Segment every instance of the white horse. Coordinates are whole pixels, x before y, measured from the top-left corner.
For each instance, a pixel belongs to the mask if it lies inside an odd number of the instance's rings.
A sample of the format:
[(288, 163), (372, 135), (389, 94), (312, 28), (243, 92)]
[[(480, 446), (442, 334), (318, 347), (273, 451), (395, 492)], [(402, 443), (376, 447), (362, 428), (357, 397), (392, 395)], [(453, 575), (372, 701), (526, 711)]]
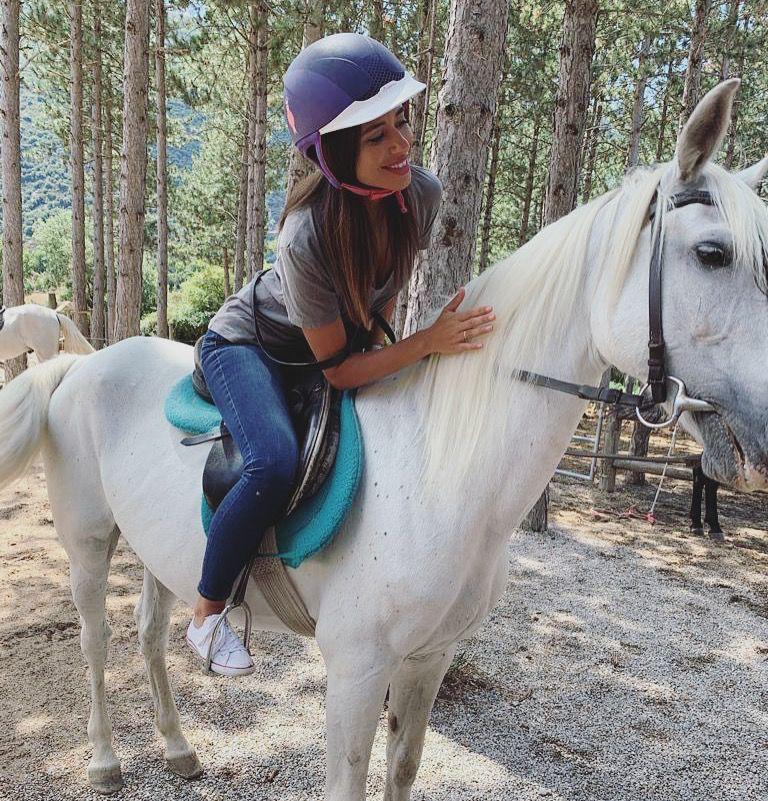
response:
[(0, 361), (4, 361), (21, 355), (31, 350), (35, 352), (39, 361), (46, 361), (58, 355), (60, 340), (64, 351), (79, 354), (93, 353), (93, 348), (71, 319), (47, 307), (31, 303), (4, 309), (3, 324), (0, 330)]
[[(709, 401), (718, 413), (688, 415), (687, 425), (704, 444), (704, 469), (715, 478), (749, 489), (768, 487), (768, 435), (765, 400), (768, 395), (768, 278), (765, 272), (768, 212), (745, 180), (760, 181), (768, 161), (738, 177), (707, 162), (727, 131), (736, 79), (709, 92), (680, 136), (673, 163), (633, 175), (624, 185), (550, 226), (514, 255), (470, 283), (466, 306), (493, 303), (499, 324), (481, 352), (432, 359), (357, 393), (366, 457), (365, 473), (356, 501), (334, 543), (291, 575), (317, 625), (316, 637), (327, 668), (327, 801), (363, 801), (372, 742), (385, 695), (389, 687), (386, 801), (407, 801), (418, 769), (430, 710), (459, 641), (476, 631), (505, 590), (508, 536), (548, 482), (584, 410), (585, 401), (516, 380), (514, 370), (523, 368), (579, 383), (596, 383), (609, 363), (635, 376), (646, 371), (648, 324), (649, 205), (658, 189), (664, 234), (664, 320), (669, 370), (685, 382), (690, 394)], [(135, 338), (83, 359), (67, 355), (26, 372), (0, 393), (0, 484), (19, 475), (42, 446), (54, 525), (70, 559), (72, 592), (82, 620), (82, 649), (90, 667), (92, 707), (87, 731), (93, 747), (88, 778), (96, 791), (115, 792), (123, 782), (106, 709), (104, 667), (110, 630), (104, 615), (109, 559), (122, 535), (146, 567), (137, 619), (167, 761), (174, 772), (190, 778), (201, 771), (197, 756), (183, 734), (167, 676), (165, 658), (169, 613), (175, 597), (193, 603), (205, 544), (198, 506), (205, 448), (182, 448), (178, 433), (163, 419), (162, 402), (173, 384), (193, 367), (191, 348), (160, 339)], [(663, 213), (663, 198), (682, 189), (706, 186), (717, 205), (695, 204)], [(259, 629), (284, 630), (253, 584), (246, 595)]]

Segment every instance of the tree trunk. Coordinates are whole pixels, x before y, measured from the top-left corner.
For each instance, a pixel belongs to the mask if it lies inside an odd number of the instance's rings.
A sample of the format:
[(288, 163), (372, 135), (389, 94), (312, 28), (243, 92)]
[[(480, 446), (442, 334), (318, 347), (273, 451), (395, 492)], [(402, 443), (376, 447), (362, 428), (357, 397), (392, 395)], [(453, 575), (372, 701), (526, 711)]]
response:
[(229, 265), (229, 253), (226, 244), (223, 249), (223, 263), (224, 285), (224, 292), (225, 298), (229, 297), (231, 293)]
[(112, 119), (112, 93), (111, 86), (108, 82), (105, 98), (105, 160), (106, 184), (106, 260), (107, 316), (106, 339), (108, 344), (114, 343), (116, 289), (115, 253), (114, 242), (114, 191)]
[[(411, 124), (415, 137), (410, 156), (411, 163), (423, 165), (426, 137), (434, 59), (436, 20), (436, 0), (423, 0), (419, 42), (420, 55), (417, 70), (416, 78), (427, 86), (425, 91), (417, 95), (411, 102), (410, 108)], [(393, 326), (397, 339), (402, 337), (408, 313), (409, 295), (409, 285), (402, 288), (397, 297)], [(426, 43), (423, 33), (429, 28), (429, 37)], [(419, 264), (417, 255), (415, 265)]]
[[(576, 204), (580, 165), (581, 144), (589, 103), (591, 67), (595, 46), (595, 34), (598, 10), (598, 0), (566, 0), (566, 4), (560, 53), (558, 90), (555, 102), (553, 138), (548, 175), (547, 190), (544, 202), (544, 225), (548, 225), (571, 211)], [(546, 490), (527, 516), (527, 526), (534, 531), (546, 531), (548, 515), (548, 494)]]
[(248, 182), (248, 164), (249, 144), (248, 140), (249, 122), (249, 116), (246, 111), (244, 126), (243, 145), (241, 151), (240, 182), (238, 201), (238, 211), (236, 225), (235, 247), (234, 292), (236, 293), (242, 288), (245, 270), (246, 230), (247, 226)]
[(644, 98), (648, 77), (646, 70), (645, 63), (650, 52), (652, 38), (647, 34), (641, 45), (638, 57), (637, 74), (635, 82), (631, 125), (626, 166), (628, 170), (638, 165), (639, 157), (639, 149), (640, 139), (644, 118)]
[(659, 122), (659, 128), (655, 158), (656, 162), (660, 162), (663, 157), (670, 96), (672, 89), (673, 77), (675, 61), (674, 56), (675, 50), (673, 41), (669, 51), (667, 65), (666, 78), (661, 112)]
[(741, 0), (730, 0), (728, 17), (727, 17), (725, 29), (725, 38), (723, 43), (721, 71), (721, 80), (724, 81), (731, 77), (730, 68), (731, 53), (737, 28), (738, 16)]
[[(323, 22), (325, 7), (325, 0), (309, 0), (306, 7), (306, 17), (304, 25), (302, 49), (321, 38), (323, 29)], [(316, 169), (313, 163), (303, 155), (293, 146), (290, 151), (286, 197), (290, 198), (295, 186)]]
[(72, 278), (73, 312), (74, 320), (81, 332), (87, 337), (90, 332), (87, 305), (85, 252), (84, 195), (83, 95), (82, 48), (82, 0), (72, 0), (69, 4), (70, 28), (70, 164), (72, 195)]
[[(483, 272), (488, 266), (494, 198), (495, 198), (495, 185), (498, 168), (501, 133), (501, 107), (503, 103), (503, 90), (500, 90), (500, 96), (496, 108), (492, 132), (491, 158), (488, 173), (487, 183), (481, 230), (481, 248), (479, 260), (478, 271)], [(502, 78), (502, 88), (504, 83), (504, 78)]]
[(437, 134), (432, 142), (431, 167), (443, 184), (442, 203), (436, 217), (431, 245), (418, 260), (410, 285), (408, 312), (404, 330), (407, 335), (420, 327), (437, 304), (442, 304), (471, 278), (477, 231), (491, 131), (503, 66), (508, 10), (508, 4), (499, 0), (452, 0), (442, 88), (438, 97)]
[[(3, 212), (2, 251), (3, 273), (2, 278), (3, 304), (9, 307), (24, 304), (23, 267), (20, 119), (19, 28), (20, 0), (2, 0), (2, 37), (0, 41), (0, 56), (2, 60), (2, 94), (0, 100), (0, 115), (2, 119), (2, 144), (0, 148), (0, 163), (2, 171), (2, 208)], [(26, 368), (26, 355), (5, 361), (4, 374), (6, 383)]]
[(521, 219), (518, 246), (522, 246), (527, 241), (531, 209), (533, 198), (533, 192), (537, 158), (538, 154), (538, 145), (541, 123), (541, 118), (536, 114), (533, 123), (533, 131), (530, 148), (524, 193), (523, 207), (521, 215)]
[(97, 2), (93, 8), (94, 16), (93, 25), (94, 47), (93, 77), (92, 120), (93, 163), (93, 296), (90, 337), (95, 349), (106, 346), (105, 305), (104, 215), (104, 200), (102, 158), (102, 74), (101, 47), (101, 8)]
[(145, 212), (144, 202), (147, 160), (149, 51), (149, 0), (127, 0), (125, 27), (123, 142), (121, 157), (119, 226), (119, 251), (116, 305), (115, 340), (140, 334), (140, 316), (142, 288), (143, 227)]
[(567, 0), (563, 25), (563, 34), (560, 49), (559, 78), (555, 106), (552, 147), (550, 157), (547, 192), (544, 207), (544, 226), (571, 212), (576, 203), (580, 164), (581, 142), (587, 113), (591, 75), (591, 66), (595, 45), (595, 33), (598, 9), (598, 0)]
[(371, 5), (371, 13), (369, 25), (369, 32), (371, 37), (377, 41), (384, 42), (386, 33), (384, 23), (384, 7), (383, 0), (372, 0)]
[(260, 2), (253, 2), (251, 6), (250, 61), (251, 66), (250, 73), (249, 164), (248, 179), (247, 233), (246, 237), (248, 280), (252, 279), (254, 275), (263, 266), (263, 251), (265, 224), (264, 211), (266, 123), (267, 34), (267, 8)]
[(256, 273), (263, 268), (265, 235), (266, 229), (265, 199), (266, 191), (266, 148), (267, 126), (266, 118), (267, 100), (268, 56), (268, 7), (260, 2), (253, 4), (257, 24), (256, 39), (256, 70), (253, 91), (255, 114), (254, 139), (252, 152), (253, 178), (253, 189), (252, 204), (248, 222), (251, 228), (252, 245), (249, 278), (253, 278)]
[(688, 58), (683, 95), (682, 108), (679, 120), (678, 131), (680, 131), (698, 102), (700, 91), (701, 73), (705, 42), (707, 33), (708, 18), (713, 0), (695, 0), (694, 18), (692, 22)]
[(431, 82), (432, 48), (434, 41), (432, 22), (435, 4), (434, 0), (422, 0), (420, 7), (418, 49), (418, 59), (415, 78), (427, 85), (427, 89), (412, 99), (410, 105), (410, 122), (415, 137), (411, 150), (410, 157), (411, 163), (423, 165), (423, 131), (425, 119), (428, 109), (426, 96)]
[(582, 202), (585, 203), (589, 201), (591, 197), (599, 136), (602, 119), (602, 104), (597, 96), (596, 98), (593, 119), (593, 123), (589, 132), (588, 140), (587, 157), (584, 174), (582, 193)]
[(167, 180), (167, 134), (166, 111), (165, 62), (165, 0), (155, 0), (156, 41), (155, 46), (155, 70), (157, 113), (156, 119), (157, 131), (156, 176), (157, 214), (157, 335), (165, 338), (169, 337), (168, 320), (168, 203)]
[[(741, 93), (737, 93), (733, 106), (727, 141), (726, 154), (724, 162), (726, 169), (731, 170), (734, 166), (736, 147), (736, 138), (741, 105)], [(749, 15), (747, 13), (744, 20), (744, 25), (739, 46), (739, 54), (736, 75), (743, 75), (745, 66), (746, 54), (746, 38), (750, 25)], [(724, 79), (728, 77), (725, 70), (730, 70), (730, 65), (724, 56), (723, 69)], [(734, 24), (733, 37), (738, 33), (737, 20)], [(739, 3), (734, 0), (733, 4), (738, 9)]]

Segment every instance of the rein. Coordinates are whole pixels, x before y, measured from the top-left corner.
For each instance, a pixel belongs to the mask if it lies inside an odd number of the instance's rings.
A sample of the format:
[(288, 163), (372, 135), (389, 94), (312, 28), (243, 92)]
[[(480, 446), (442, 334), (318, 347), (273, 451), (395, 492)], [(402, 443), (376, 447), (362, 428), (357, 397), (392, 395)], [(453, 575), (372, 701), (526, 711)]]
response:
[[(666, 373), (666, 347), (663, 334), (662, 313), (662, 279), (663, 267), (661, 233), (661, 224), (654, 224), (649, 275), (649, 307), (648, 380), (638, 394), (629, 394), (611, 388), (582, 385), (551, 378), (531, 371), (519, 371), (516, 375), (518, 379), (541, 387), (576, 396), (582, 399), (616, 405), (634, 407), (638, 420), (647, 427), (653, 429), (663, 428), (675, 424), (683, 412), (714, 412), (712, 405), (708, 402), (688, 396), (683, 381)], [(677, 386), (671, 417), (659, 423), (653, 423), (643, 418), (642, 411), (668, 399), (667, 386), (668, 379)], [(669, 211), (693, 204), (715, 205), (711, 193), (701, 190), (687, 190), (671, 196), (667, 201)], [(658, 195), (652, 199), (649, 211), (649, 220), (654, 220)], [(644, 401), (644, 393), (649, 388), (651, 392), (652, 402)]]
[(0, 330), (2, 330), (4, 326), (4, 315), (6, 310), (6, 306), (2, 306), (1, 308), (0, 306)]

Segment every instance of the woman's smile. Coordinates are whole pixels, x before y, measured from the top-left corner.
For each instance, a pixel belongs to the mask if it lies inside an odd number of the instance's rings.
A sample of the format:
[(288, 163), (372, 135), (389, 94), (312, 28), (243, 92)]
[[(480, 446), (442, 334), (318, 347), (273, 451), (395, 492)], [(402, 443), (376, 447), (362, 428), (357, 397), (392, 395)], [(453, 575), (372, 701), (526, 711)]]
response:
[(407, 175), (410, 171), (410, 166), (407, 157), (399, 161), (383, 167), (384, 170), (395, 174), (401, 176)]

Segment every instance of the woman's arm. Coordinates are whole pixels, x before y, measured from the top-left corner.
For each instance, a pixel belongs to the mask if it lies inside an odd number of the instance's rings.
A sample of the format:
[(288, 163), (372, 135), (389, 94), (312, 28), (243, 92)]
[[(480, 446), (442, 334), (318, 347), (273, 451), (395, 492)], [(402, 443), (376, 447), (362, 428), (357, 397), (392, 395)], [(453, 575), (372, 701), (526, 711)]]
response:
[[(463, 312), (456, 311), (465, 296), (463, 287), (443, 310), (435, 322), (430, 326), (388, 347), (364, 353), (353, 353), (339, 365), (323, 372), (334, 388), (346, 389), (365, 385), (398, 371), (433, 353), (453, 354), (482, 348), (482, 343), (471, 340), (491, 332), (493, 318), (492, 307), (479, 307)], [(338, 353), (347, 345), (345, 330), (340, 319), (322, 327), (302, 329), (316, 358), (321, 361)]]

